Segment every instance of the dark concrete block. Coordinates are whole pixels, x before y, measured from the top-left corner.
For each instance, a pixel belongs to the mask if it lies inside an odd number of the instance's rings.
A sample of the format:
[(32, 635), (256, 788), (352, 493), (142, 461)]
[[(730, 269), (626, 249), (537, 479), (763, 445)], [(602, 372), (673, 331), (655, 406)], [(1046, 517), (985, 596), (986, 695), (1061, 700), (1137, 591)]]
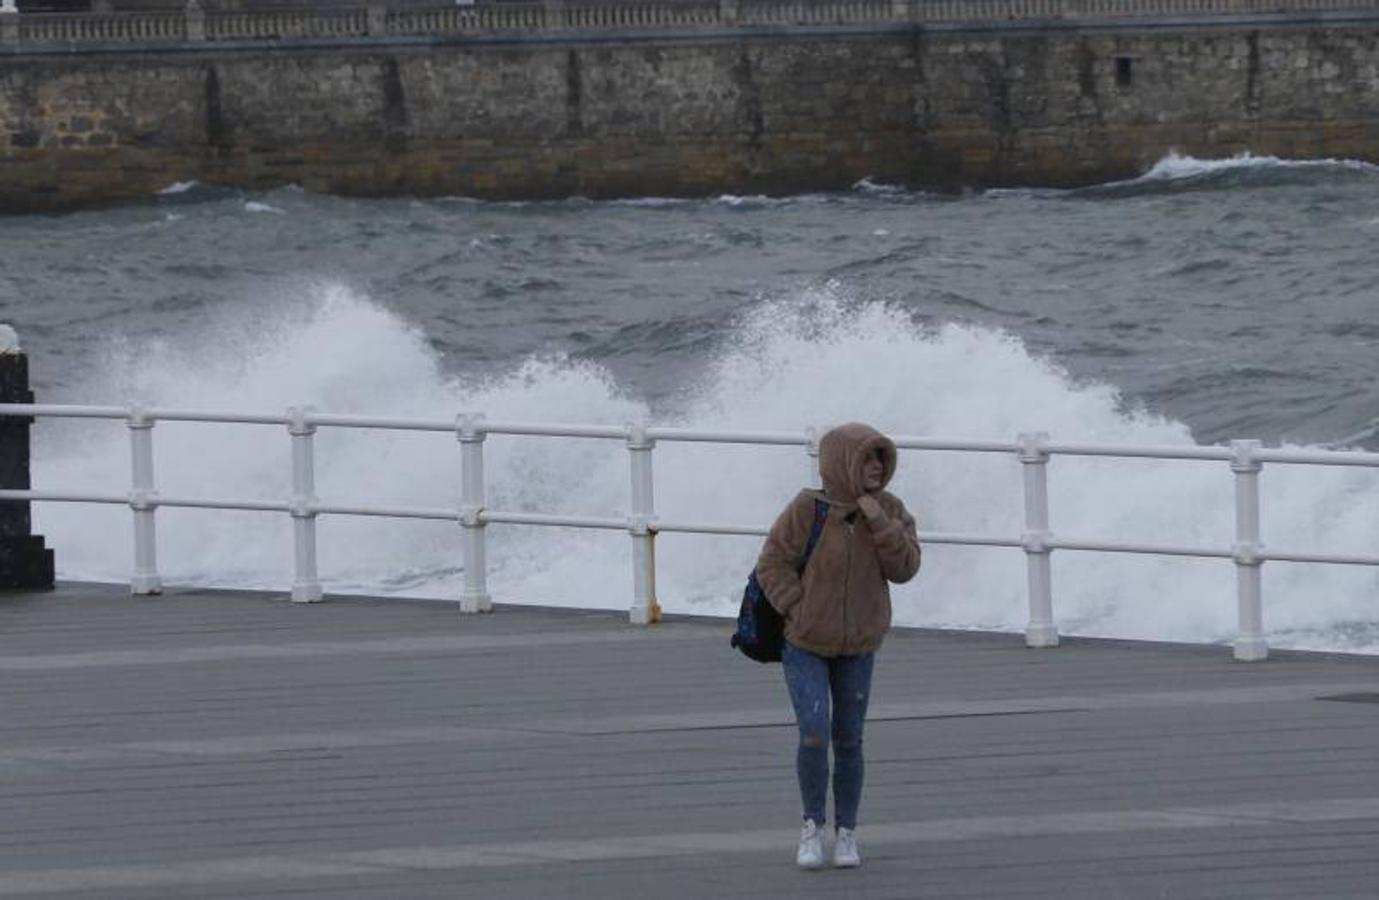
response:
[[(28, 502), (12, 501), (0, 501), (0, 539), (4, 539), (29, 536), (32, 530), (31, 515), (31, 506)], [(11, 485), (4, 485), (9, 489), (17, 489)]]
[(25, 535), (0, 537), (0, 588), (37, 590), (53, 588), (55, 583), (54, 556), (51, 549), (47, 549), (41, 536)]
[[(9, 403), (32, 403), (35, 397), (29, 387), (27, 356), (22, 353), (0, 354), (0, 402)], [(6, 419), (8, 422), (29, 420)]]
[[(31, 536), (31, 508), (28, 502), (0, 501), (0, 588), (51, 589), (54, 583), (54, 563), (52, 551), (44, 548), (42, 537)], [(31, 417), (0, 417), (0, 489), (25, 490), (30, 488), (30, 433)], [(35, 397), (29, 387), (27, 357), (21, 353), (0, 354), (0, 403), (32, 403)]]

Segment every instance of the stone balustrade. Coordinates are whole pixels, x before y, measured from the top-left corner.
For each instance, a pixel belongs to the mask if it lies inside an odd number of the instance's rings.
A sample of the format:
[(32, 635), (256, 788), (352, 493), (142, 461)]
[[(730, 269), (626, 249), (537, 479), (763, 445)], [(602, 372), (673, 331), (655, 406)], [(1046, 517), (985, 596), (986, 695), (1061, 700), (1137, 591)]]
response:
[(16, 49), (74, 45), (242, 42), (281, 40), (339, 40), (383, 37), (454, 36), (582, 30), (660, 30), (747, 27), (886, 25), (1022, 21), (1045, 22), (1162, 17), (1254, 15), (1379, 9), (1379, 0), (664, 0), (660, 2), (546, 2), (390, 7), (381, 4), (304, 9), (206, 10), (193, 0), (181, 11), (54, 13), (16, 13), (8, 0), (0, 0), (0, 42)]

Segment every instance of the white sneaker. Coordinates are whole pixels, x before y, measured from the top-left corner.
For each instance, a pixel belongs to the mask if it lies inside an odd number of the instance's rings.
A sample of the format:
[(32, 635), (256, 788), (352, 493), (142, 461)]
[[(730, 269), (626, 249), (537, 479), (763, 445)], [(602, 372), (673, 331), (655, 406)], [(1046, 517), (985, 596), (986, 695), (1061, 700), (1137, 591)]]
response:
[(861, 859), (853, 829), (839, 827), (837, 831), (833, 855), (833, 866), (841, 868), (852, 868), (861, 866)]
[(824, 852), (824, 830), (817, 825), (812, 819), (806, 819), (801, 833), (797, 855), (797, 865), (803, 869), (818, 869), (823, 867), (825, 863)]

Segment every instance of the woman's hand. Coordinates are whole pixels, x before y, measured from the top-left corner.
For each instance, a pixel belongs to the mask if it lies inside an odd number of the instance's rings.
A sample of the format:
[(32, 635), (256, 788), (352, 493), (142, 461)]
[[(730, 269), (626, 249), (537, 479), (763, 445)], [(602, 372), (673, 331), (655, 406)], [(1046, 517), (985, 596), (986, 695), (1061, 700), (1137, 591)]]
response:
[(872, 496), (868, 494), (863, 494), (857, 500), (857, 505), (859, 510), (869, 523), (876, 523), (884, 521), (886, 517), (885, 513), (878, 501)]

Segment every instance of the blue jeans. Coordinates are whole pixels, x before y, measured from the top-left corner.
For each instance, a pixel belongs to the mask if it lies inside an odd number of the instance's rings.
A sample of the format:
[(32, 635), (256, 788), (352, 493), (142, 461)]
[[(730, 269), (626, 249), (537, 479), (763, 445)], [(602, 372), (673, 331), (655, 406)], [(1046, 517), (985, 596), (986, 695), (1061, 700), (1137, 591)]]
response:
[[(826, 822), (825, 811), (829, 772), (828, 745), (830, 736), (834, 752), (833, 785), (836, 826), (852, 829), (856, 827), (864, 773), (862, 738), (874, 663), (874, 654), (821, 658), (786, 641), (783, 650), (783, 667), (787, 685), (796, 714), (800, 735), (797, 753), (797, 771), (805, 817), (822, 826)], [(832, 701), (832, 722), (830, 730), (830, 696)]]

